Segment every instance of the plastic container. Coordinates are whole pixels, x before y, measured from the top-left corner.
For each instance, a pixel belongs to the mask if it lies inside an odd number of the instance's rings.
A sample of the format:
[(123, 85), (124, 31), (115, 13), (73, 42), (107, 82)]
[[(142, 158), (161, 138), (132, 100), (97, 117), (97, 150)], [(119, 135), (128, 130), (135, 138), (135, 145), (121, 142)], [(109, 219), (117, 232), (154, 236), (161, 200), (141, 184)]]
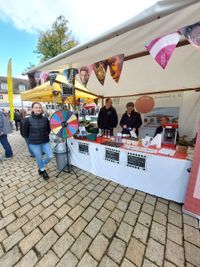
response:
[(91, 141), (96, 141), (97, 134), (96, 133), (92, 133), (87, 135), (87, 139)]

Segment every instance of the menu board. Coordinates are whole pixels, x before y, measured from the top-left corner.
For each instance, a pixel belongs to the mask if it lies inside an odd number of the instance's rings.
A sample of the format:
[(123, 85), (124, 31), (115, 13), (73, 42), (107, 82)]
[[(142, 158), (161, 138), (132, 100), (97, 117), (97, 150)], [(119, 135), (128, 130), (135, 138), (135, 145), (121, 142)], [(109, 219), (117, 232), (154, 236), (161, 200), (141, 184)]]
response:
[(105, 160), (115, 163), (119, 164), (120, 151), (115, 149), (109, 148), (105, 148)]
[(82, 142), (78, 142), (78, 149), (79, 153), (85, 154), (89, 155), (89, 144), (87, 143)]
[(128, 153), (127, 156), (127, 165), (128, 167), (132, 167), (137, 169), (144, 170), (145, 172), (146, 168), (146, 160), (147, 156), (142, 154), (136, 153)]

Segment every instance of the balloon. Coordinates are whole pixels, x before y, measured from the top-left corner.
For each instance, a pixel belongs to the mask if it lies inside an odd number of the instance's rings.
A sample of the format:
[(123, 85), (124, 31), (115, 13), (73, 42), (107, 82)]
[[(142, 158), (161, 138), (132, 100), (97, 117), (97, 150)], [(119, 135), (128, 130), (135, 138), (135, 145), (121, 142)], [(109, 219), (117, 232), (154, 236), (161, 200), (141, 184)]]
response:
[(138, 98), (135, 103), (135, 108), (136, 108), (138, 112), (145, 113), (149, 113), (147, 112), (153, 111), (151, 110), (155, 107), (154, 106), (155, 103), (153, 98), (149, 96), (143, 96), (139, 98)]

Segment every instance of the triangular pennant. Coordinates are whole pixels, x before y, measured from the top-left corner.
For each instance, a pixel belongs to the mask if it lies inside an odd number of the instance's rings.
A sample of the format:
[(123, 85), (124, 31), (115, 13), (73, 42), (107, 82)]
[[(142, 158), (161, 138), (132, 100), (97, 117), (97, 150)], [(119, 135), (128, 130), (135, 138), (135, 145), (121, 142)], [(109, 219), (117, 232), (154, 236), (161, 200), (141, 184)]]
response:
[(97, 78), (102, 85), (104, 84), (106, 73), (108, 64), (107, 60), (103, 60), (98, 62), (97, 62), (93, 64), (93, 69), (95, 73)]
[(36, 87), (37, 86), (41, 85), (41, 76), (40, 78), (41, 72), (40, 71), (36, 71), (34, 75), (36, 83)]
[(110, 71), (111, 77), (112, 75), (113, 80), (118, 83), (121, 73), (123, 65), (124, 59), (124, 54), (119, 54), (121, 55), (118, 55), (108, 58), (108, 63)]
[(82, 84), (82, 85), (86, 87), (86, 86), (93, 71), (93, 65), (89, 65), (87, 66), (83, 66), (78, 69), (80, 80)]
[(31, 72), (33, 73), (28, 73), (28, 80), (29, 78), (30, 87), (32, 88), (36, 87), (35, 74), (35, 72)]
[(145, 45), (146, 48), (153, 57), (158, 64), (164, 69), (165, 69), (171, 56), (172, 56), (173, 52), (176, 47), (176, 46), (180, 39), (181, 35), (177, 32), (175, 32), (155, 39), (151, 41), (148, 45)]
[(54, 71), (50, 72), (49, 71), (49, 76), (50, 86), (52, 87), (53, 84), (56, 78), (58, 72), (52, 72)]
[(63, 70), (63, 74), (66, 78), (68, 83), (69, 84), (74, 86), (75, 84), (75, 77), (78, 72), (78, 69), (74, 68), (68, 68), (70, 69), (65, 69)]
[(192, 45), (200, 50), (200, 22), (193, 24), (182, 28), (179, 30)]
[(43, 84), (49, 80), (49, 76), (48, 72), (41, 72), (40, 75), (41, 84)]

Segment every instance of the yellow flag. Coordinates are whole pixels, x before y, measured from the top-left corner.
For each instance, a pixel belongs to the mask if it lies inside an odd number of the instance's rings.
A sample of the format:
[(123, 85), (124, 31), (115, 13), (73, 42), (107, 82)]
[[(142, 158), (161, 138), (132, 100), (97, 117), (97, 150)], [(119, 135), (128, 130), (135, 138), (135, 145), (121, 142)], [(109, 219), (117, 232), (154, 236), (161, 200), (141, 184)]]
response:
[(8, 62), (7, 71), (7, 77), (8, 93), (8, 98), (10, 110), (10, 120), (13, 121), (14, 117), (14, 113), (13, 96), (13, 89), (12, 72), (12, 59), (10, 58)]

